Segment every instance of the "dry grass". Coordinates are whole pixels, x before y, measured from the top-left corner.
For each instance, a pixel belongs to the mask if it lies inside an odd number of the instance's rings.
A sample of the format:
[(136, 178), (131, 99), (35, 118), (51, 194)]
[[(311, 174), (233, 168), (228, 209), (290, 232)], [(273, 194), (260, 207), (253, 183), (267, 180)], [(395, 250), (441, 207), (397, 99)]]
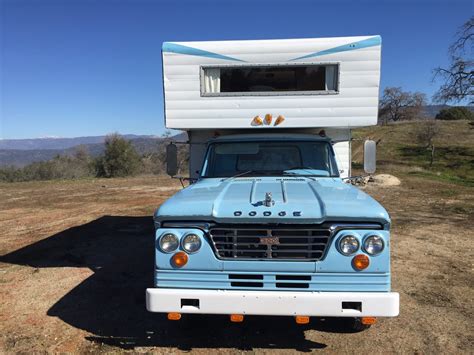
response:
[(188, 351), (206, 352), (264, 351), (269, 349), (282, 353), (317, 350), (323, 348), (332, 352), (430, 352), (458, 353), (471, 351), (473, 344), (472, 327), (473, 281), (471, 241), (474, 236), (472, 229), (474, 194), (472, 188), (402, 173), (402, 185), (390, 187), (368, 187), (367, 191), (388, 208), (393, 220), (392, 245), (393, 289), (401, 294), (401, 316), (385, 320), (362, 333), (345, 333), (344, 324), (333, 320), (314, 320), (307, 326), (298, 326), (289, 318), (267, 317), (249, 317), (243, 325), (230, 324), (225, 316), (193, 316), (176, 323), (166, 321), (162, 316), (148, 313), (144, 308), (144, 289), (152, 283), (153, 261), (153, 229), (151, 215), (156, 206), (179, 188), (179, 183), (163, 177), (143, 177), (128, 179), (94, 180), (22, 183), (0, 185), (0, 255), (0, 352), (153, 352)]
[(354, 138), (361, 140), (353, 142), (353, 159), (357, 166), (361, 165), (363, 158), (363, 139), (370, 138), (379, 141), (377, 154), (378, 170), (382, 172), (395, 172), (399, 175), (412, 175), (435, 180), (452, 182), (461, 185), (474, 187), (474, 127), (466, 121), (438, 121), (440, 128), (439, 133), (434, 140), (435, 150), (435, 158), (433, 166), (429, 166), (430, 151), (416, 141), (416, 132), (422, 130), (427, 121), (417, 121), (405, 122), (383, 126), (377, 126), (354, 130)]

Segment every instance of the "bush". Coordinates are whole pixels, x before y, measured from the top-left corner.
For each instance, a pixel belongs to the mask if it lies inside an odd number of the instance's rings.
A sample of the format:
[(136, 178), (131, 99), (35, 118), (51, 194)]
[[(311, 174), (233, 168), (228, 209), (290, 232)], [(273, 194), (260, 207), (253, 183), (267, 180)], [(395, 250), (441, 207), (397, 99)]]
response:
[[(140, 156), (130, 142), (116, 134), (107, 136), (105, 143), (105, 151), (103, 155), (93, 159), (89, 154), (85, 146), (81, 146), (77, 147), (74, 155), (59, 155), (48, 161), (34, 162), (22, 168), (12, 166), (0, 167), (0, 181), (9, 182), (16, 182), (42, 180), (65, 179), (74, 179), (88, 177), (123, 177), (138, 174), (162, 174), (165, 160), (165, 143), (161, 142), (150, 152)], [(181, 147), (179, 151), (179, 156), (183, 166), (187, 164), (188, 157), (187, 147)]]
[(79, 147), (74, 156), (65, 156), (59, 155), (48, 161), (34, 162), (22, 168), (19, 168), (12, 166), (0, 168), (0, 181), (11, 182), (34, 181), (41, 180), (64, 179), (70, 179), (81, 178), (89, 176), (93, 176), (94, 172), (92, 161), (87, 151), (82, 147)]
[(447, 109), (443, 109), (434, 117), (438, 120), (474, 120), (474, 114), (472, 111), (465, 107), (451, 107)]
[(426, 149), (430, 151), (430, 157), (429, 166), (431, 167), (433, 164), (435, 156), (435, 146), (434, 142), (435, 138), (439, 135), (440, 131), (439, 123), (434, 120), (429, 120), (418, 126), (415, 132), (415, 136), (418, 143), (419, 143)]
[(105, 151), (103, 156), (96, 159), (95, 163), (96, 167), (97, 176), (102, 177), (123, 177), (133, 175), (137, 173), (141, 165), (141, 161), (140, 157), (131, 143), (131, 142), (123, 138), (117, 134), (113, 134), (106, 137), (105, 144)]

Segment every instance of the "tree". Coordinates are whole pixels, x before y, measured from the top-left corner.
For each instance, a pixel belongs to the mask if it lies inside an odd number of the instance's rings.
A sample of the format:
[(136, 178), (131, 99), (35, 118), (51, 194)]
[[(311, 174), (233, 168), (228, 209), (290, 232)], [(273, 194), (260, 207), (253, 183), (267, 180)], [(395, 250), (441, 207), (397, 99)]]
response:
[(433, 82), (439, 79), (443, 82), (439, 89), (434, 96), (433, 100), (440, 103), (453, 102), (459, 102), (467, 98), (471, 104), (473, 103), (474, 63), (472, 56), (474, 37), (474, 17), (472, 17), (460, 27), (456, 34), (456, 41), (450, 46), (448, 51), (450, 59), (450, 64), (448, 68), (437, 67), (433, 71)]
[(424, 146), (424, 148), (430, 151), (430, 162), (429, 164), (430, 168), (433, 164), (435, 155), (435, 150), (434, 139), (440, 133), (439, 124), (436, 120), (427, 120), (420, 126), (416, 132), (416, 138), (418, 142)]
[(426, 95), (419, 92), (410, 93), (412, 92), (405, 92), (399, 87), (388, 87), (384, 89), (383, 97), (380, 102), (380, 106), (379, 115), (383, 124), (387, 124), (390, 121), (398, 121), (403, 120), (420, 118), (423, 107), (426, 103)]
[(451, 108), (443, 109), (437, 114), (435, 118), (438, 120), (467, 120), (474, 121), (474, 114), (472, 111), (465, 107), (449, 107)]
[(162, 138), (166, 139), (171, 137), (172, 135), (172, 134), (171, 130), (165, 130), (161, 136), (161, 138)]
[(77, 160), (86, 162), (90, 160), (90, 157), (88, 149), (86, 145), (79, 145), (75, 147), (74, 152), (74, 156)]
[(105, 177), (123, 177), (136, 174), (140, 166), (140, 157), (131, 143), (131, 142), (123, 138), (117, 134), (107, 135), (105, 142), (105, 151), (103, 156), (99, 158), (96, 163), (97, 175)]

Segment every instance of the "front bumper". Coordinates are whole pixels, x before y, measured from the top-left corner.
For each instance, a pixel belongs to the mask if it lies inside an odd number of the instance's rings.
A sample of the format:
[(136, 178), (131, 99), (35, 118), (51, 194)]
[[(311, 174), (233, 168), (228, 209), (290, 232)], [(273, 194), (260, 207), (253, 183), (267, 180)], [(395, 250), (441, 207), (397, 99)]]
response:
[(148, 288), (146, 292), (146, 302), (147, 310), (151, 312), (160, 312), (167, 313), (171, 312), (205, 314), (233, 314), (295, 316), (293, 315), (336, 317), (360, 317), (364, 316), (383, 317), (396, 317), (399, 313), (399, 294), (392, 292), (300, 292), (278, 291), (242, 291), (187, 289)]

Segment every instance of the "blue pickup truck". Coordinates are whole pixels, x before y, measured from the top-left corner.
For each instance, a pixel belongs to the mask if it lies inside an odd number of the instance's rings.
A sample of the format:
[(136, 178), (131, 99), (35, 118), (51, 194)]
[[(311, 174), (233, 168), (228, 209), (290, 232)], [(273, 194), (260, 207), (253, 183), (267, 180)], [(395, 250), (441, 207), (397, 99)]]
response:
[[(189, 179), (191, 183), (162, 204), (155, 212), (155, 268), (154, 287), (146, 289), (147, 310), (167, 314), (170, 320), (179, 320), (183, 314), (227, 314), (233, 322), (242, 322), (245, 316), (262, 315), (292, 316), (300, 324), (307, 324), (311, 317), (347, 317), (356, 329), (370, 326), (379, 317), (393, 317), (399, 314), (399, 294), (391, 291), (390, 254), (390, 218), (385, 209), (371, 197), (351, 184), (352, 128), (377, 124), (381, 49), (381, 36), (352, 37), (278, 40), (164, 43), (162, 47), (165, 118), (165, 127), (187, 131), (189, 148)], [(368, 140), (364, 146), (364, 167), (367, 174), (375, 173), (375, 142)], [(168, 174), (178, 175), (177, 146), (171, 143), (167, 150)]]
[(297, 134), (258, 134), (254, 135), (231, 135), (209, 141), (201, 173), (196, 182), (180, 191), (161, 205), (154, 215), (156, 234), (155, 287), (147, 289), (147, 306), (149, 311), (168, 313), (170, 319), (178, 319), (184, 313), (230, 314), (232, 320), (242, 320), (244, 315), (271, 315), (294, 316), (300, 324), (307, 322), (310, 316), (327, 317), (351, 317), (362, 325), (371, 325), (376, 317), (392, 317), (398, 314), (398, 294), (390, 291), (390, 218), (385, 209), (370, 196), (340, 178), (331, 141), (326, 137)]

